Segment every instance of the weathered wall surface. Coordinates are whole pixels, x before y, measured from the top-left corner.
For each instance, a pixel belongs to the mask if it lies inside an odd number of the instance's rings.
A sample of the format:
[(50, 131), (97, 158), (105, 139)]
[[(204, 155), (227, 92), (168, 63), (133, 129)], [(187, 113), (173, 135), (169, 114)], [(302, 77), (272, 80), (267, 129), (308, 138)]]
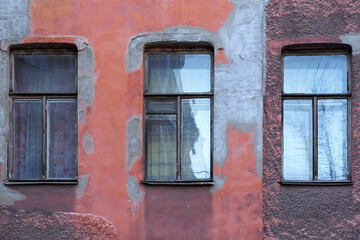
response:
[[(311, 1), (295, 0), (281, 1), (271, 0), (268, 5), (267, 16), (267, 50), (266, 57), (267, 65), (266, 92), (264, 102), (264, 166), (263, 170), (264, 216), (264, 233), (265, 239), (359, 239), (360, 233), (359, 226), (360, 222), (359, 191), (360, 153), (358, 133), (360, 129), (359, 113), (360, 101), (360, 57), (359, 53), (360, 19), (360, 3), (356, 1)], [(284, 46), (294, 44), (307, 44), (309, 43), (346, 43), (351, 45), (353, 49), (352, 62), (352, 146), (352, 173), (354, 184), (349, 186), (288, 186), (280, 185), (281, 175), (281, 86), (282, 79), (281, 50)]]
[[(72, 42), (80, 46), (79, 57), (79, 108), (78, 150), (79, 182), (76, 186), (0, 186), (0, 203), (9, 205), (10, 219), (2, 233), (8, 231), (15, 222), (13, 214), (21, 211), (21, 217), (27, 219), (27, 214), (43, 215), (39, 218), (46, 222), (54, 218), (66, 225), (71, 216), (64, 213), (49, 213), (55, 211), (92, 214), (95, 229), (98, 219), (95, 215), (103, 217), (113, 224), (114, 228), (101, 228), (102, 233), (112, 237), (114, 229), (120, 239), (262, 239), (262, 111), (264, 46), (264, 22), (265, 0), (213, 0), (210, 5), (209, 0), (145, 0), (104, 1), (92, 0), (30, 0), (28, 6), (25, 0), (23, 13), (28, 22), (18, 29), (26, 29), (24, 33), (0, 36), (0, 38), (19, 38), (17, 42)], [(215, 52), (214, 111), (214, 186), (147, 186), (140, 183), (143, 178), (143, 85), (142, 53), (144, 45), (158, 41), (193, 42), (205, 41), (213, 44)], [(1, 62), (0, 66), (1, 88), (8, 102), (7, 53), (1, 52)], [(2, 130), (0, 148), (6, 149), (6, 137), (7, 131), (6, 127)], [(2, 178), (6, 179), (6, 153), (2, 153)], [(6, 48), (12, 41), (5, 41), (2, 48)], [(19, 225), (30, 226), (26, 221), (20, 221)], [(4, 104), (2, 112), (6, 115), (8, 110)], [(46, 224), (42, 232), (50, 231)], [(33, 208), (41, 211), (32, 213)], [(4, 119), (4, 127), (9, 125)]]

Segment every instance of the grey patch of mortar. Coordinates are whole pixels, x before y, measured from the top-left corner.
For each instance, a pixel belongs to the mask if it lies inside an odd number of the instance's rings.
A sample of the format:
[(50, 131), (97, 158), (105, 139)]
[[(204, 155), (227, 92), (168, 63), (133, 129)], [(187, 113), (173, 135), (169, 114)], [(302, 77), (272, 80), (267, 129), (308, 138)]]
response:
[(83, 146), (84, 150), (87, 155), (92, 155), (94, 151), (94, 144), (92, 135), (88, 134), (90, 133), (85, 133), (83, 137)]
[(28, 15), (29, 1), (27, 0), (0, 0), (0, 40), (7, 38), (22, 37), (29, 33), (29, 29), (29, 13)]
[(92, 106), (94, 99), (94, 77), (95, 59), (94, 52), (91, 46), (88, 46), (86, 49), (78, 53), (78, 91), (78, 111), (79, 121), (81, 125), (86, 125), (86, 108)]
[(130, 40), (125, 57), (125, 70), (128, 72), (133, 72), (139, 69), (141, 65), (143, 57), (143, 49), (145, 44), (163, 42), (207, 42), (211, 43), (214, 47), (215, 51), (221, 48), (222, 44), (218, 34), (215, 32), (207, 30), (201, 27), (185, 26), (174, 26), (165, 29), (164, 31), (160, 32), (142, 33), (135, 36)]
[(227, 135), (226, 134), (228, 125), (245, 132), (253, 132), (255, 135), (254, 154), (256, 155), (256, 167), (258, 176), (262, 177), (262, 127), (263, 105), (264, 58), (264, 54), (266, 43), (263, 32), (264, 28), (264, 17), (266, 1), (258, 0), (244, 1), (246, 0), (232, 0), (234, 8), (223, 25), (219, 29), (219, 35), (223, 45), (224, 53), (229, 63), (220, 63), (215, 66), (214, 97), (214, 160), (216, 165), (220, 167), (224, 166), (228, 153)]
[(214, 186), (211, 187), (210, 190), (211, 193), (215, 193), (221, 189), (225, 182), (227, 178), (226, 177), (226, 176), (222, 178), (221, 178), (217, 175), (215, 175), (214, 178), (214, 184), (215, 182)]
[(82, 197), (81, 196), (85, 190), (86, 188), (89, 176), (89, 174), (83, 174), (80, 178), (77, 186), (76, 191), (78, 197)]
[(360, 34), (358, 33), (347, 33), (349, 34), (344, 34), (340, 36), (340, 38), (342, 42), (348, 44), (352, 46), (353, 55), (359, 55), (360, 53)]
[(14, 190), (8, 187), (3, 184), (0, 184), (0, 204), (3, 205), (9, 206), (14, 204), (15, 201), (19, 201), (27, 199), (26, 198), (26, 196), (17, 191)]
[(125, 167), (127, 171), (130, 171), (134, 162), (139, 158), (141, 157), (142, 149), (142, 133), (141, 124), (142, 116), (140, 115), (134, 115), (130, 117), (129, 117), (127, 121), (126, 130), (126, 150), (125, 163)]
[(140, 203), (142, 200), (142, 194), (140, 190), (139, 184), (136, 178), (131, 176), (128, 176), (127, 179), (127, 190), (129, 198), (136, 203)]
[[(9, 66), (7, 54), (3, 52), (0, 52), (0, 80), (1, 78), (0, 85), (0, 140), (0, 162), (6, 163), (7, 155), (7, 149), (8, 137), (7, 137), (9, 129), (8, 130), (9, 122), (9, 105), (10, 101), (9, 96), (9, 81), (7, 81), (8, 77), (8, 66)], [(3, 168), (6, 168), (6, 164), (3, 164)], [(6, 173), (5, 176), (3, 174), (4, 179), (6, 177)]]
[[(29, 31), (29, 15), (28, 11), (29, 5), (29, 0), (14, 0), (10, 1), (6, 0), (0, 0), (0, 35), (1, 47), (3, 44), (3, 40), (9, 38), (16, 38), (25, 37)], [(9, 96), (9, 75), (8, 77), (9, 69), (9, 59), (6, 52), (0, 51), (0, 164), (2, 165), (1, 180), (5, 181), (7, 177), (7, 150), (8, 142), (9, 110), (10, 99)], [(14, 190), (9, 188), (4, 185), (0, 184), (0, 204), (8, 205), (12, 205), (14, 201), (25, 200), (26, 196)]]
[(58, 40), (62, 40), (59, 42), (64, 42), (74, 44), (76, 45), (78, 52), (80, 52), (84, 50), (89, 47), (89, 43), (87, 39), (83, 37), (79, 36), (71, 35), (44, 35), (46, 36), (40, 35), (31, 35), (24, 38), (25, 37), (15, 38), (8, 38), (1, 41), (1, 50), (6, 52), (7, 51), (8, 51), (9, 46), (24, 43), (24, 40), (30, 40), (30, 42), (26, 42), (29, 43), (32, 41), (41, 43), (48, 42), (58, 42)]

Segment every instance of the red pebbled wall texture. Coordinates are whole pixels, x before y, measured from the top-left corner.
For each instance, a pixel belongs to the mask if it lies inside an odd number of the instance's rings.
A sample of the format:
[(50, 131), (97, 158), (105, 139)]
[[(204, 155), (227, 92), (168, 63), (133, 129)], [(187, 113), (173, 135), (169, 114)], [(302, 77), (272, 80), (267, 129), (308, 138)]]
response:
[(354, 35), (360, 33), (360, 2), (355, 0), (333, 0), (329, 1), (291, 0), (284, 1), (270, 0), (267, 12), (267, 50), (266, 54), (267, 68), (266, 85), (264, 101), (264, 121), (263, 150), (264, 154), (263, 179), (264, 239), (360, 239), (360, 188), (359, 184), (360, 164), (360, 140), (359, 136), (360, 128), (360, 56), (352, 54), (352, 78), (351, 82), (352, 88), (352, 143), (351, 147), (352, 159), (352, 175), (353, 185), (343, 186), (287, 186), (279, 184), (281, 177), (281, 113), (282, 109), (281, 100), (282, 75), (281, 70), (281, 51), (284, 46), (295, 44), (326, 43), (342, 43), (340, 39), (341, 35), (350, 33)]
[(110, 239), (116, 239), (116, 232), (114, 226), (104, 218), (88, 214), (67, 213), (61, 212), (48, 212), (37, 210), (18, 210), (6, 207), (0, 205), (0, 226), (1, 224), (0, 239), (4, 240), (9, 239)]

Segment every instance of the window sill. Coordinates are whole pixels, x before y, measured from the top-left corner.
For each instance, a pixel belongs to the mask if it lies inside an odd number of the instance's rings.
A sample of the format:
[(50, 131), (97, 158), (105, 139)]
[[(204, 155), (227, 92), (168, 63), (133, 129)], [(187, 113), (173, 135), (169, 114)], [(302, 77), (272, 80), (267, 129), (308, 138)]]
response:
[(350, 180), (338, 181), (290, 181), (282, 180), (284, 181), (280, 181), (279, 184), (284, 185), (292, 185), (311, 186), (337, 186), (352, 185), (353, 183), (354, 182)]
[(161, 181), (145, 180), (141, 180), (141, 183), (147, 185), (165, 185), (190, 186), (196, 185), (199, 186), (210, 186), (214, 185), (214, 182), (212, 180), (204, 181)]
[(8, 181), (4, 182), (4, 184), (9, 186), (12, 185), (77, 185), (78, 183), (78, 181), (77, 180), (71, 181), (63, 181), (59, 180), (61, 181)]

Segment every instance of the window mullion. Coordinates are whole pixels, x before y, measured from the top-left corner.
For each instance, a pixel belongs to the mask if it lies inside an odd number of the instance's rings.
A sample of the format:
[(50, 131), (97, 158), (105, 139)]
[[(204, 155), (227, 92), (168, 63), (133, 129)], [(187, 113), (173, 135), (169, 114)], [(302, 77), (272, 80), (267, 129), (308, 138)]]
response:
[(315, 96), (313, 99), (313, 180), (317, 180), (318, 178), (318, 112), (317, 114), (318, 105), (317, 100), (318, 102), (318, 97)]
[(44, 95), (42, 98), (42, 137), (42, 176), (43, 178), (47, 178), (47, 170), (46, 157), (47, 159), (46, 152), (46, 147), (47, 139), (46, 132), (47, 110), (47, 105), (46, 98)]
[(176, 162), (177, 168), (177, 179), (180, 180), (181, 178), (181, 161), (182, 157), (181, 150), (182, 152), (181, 145), (182, 138), (181, 135), (181, 127), (182, 129), (181, 120), (182, 115), (181, 112), (181, 97), (179, 96), (177, 96), (177, 164)]

